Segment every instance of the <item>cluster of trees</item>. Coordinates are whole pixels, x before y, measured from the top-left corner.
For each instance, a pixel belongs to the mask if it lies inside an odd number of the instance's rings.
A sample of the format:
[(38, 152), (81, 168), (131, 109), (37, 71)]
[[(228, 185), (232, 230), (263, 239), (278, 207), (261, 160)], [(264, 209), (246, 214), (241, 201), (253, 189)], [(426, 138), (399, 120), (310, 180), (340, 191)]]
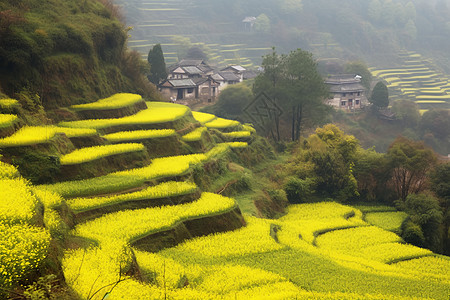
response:
[(330, 198), (340, 201), (365, 201), (372, 202), (376, 201), (395, 205), (398, 209), (406, 211), (409, 216), (402, 226), (402, 237), (408, 242), (431, 249), (436, 252), (449, 254), (449, 225), (450, 215), (448, 209), (450, 197), (450, 163), (439, 163), (434, 152), (422, 143), (400, 137), (395, 140), (385, 154), (377, 153), (372, 149), (366, 150), (360, 147), (357, 139), (353, 136), (344, 134), (337, 126), (329, 124), (318, 129), (301, 143), (295, 151), (292, 161), (286, 167), (287, 176), (284, 185), (288, 200), (295, 203), (307, 201), (316, 197), (323, 198)]
[[(243, 111), (250, 102), (259, 95), (264, 94), (278, 110), (273, 113), (266, 111), (264, 107), (261, 108), (260, 114), (267, 114), (267, 118), (264, 123), (254, 124), (275, 140), (280, 141), (283, 137), (288, 138), (286, 133), (290, 131), (290, 137), (293, 141), (298, 140), (304, 127), (311, 127), (322, 122), (330, 111), (330, 107), (324, 104), (322, 100), (329, 96), (329, 91), (317, 69), (317, 63), (313, 58), (311, 53), (300, 49), (292, 51), (288, 54), (278, 54), (273, 48), (273, 52), (263, 57), (262, 67), (264, 71), (255, 78), (251, 91), (245, 84), (229, 87), (220, 94), (218, 103), (213, 113), (226, 117), (237, 119), (245, 122), (251, 120), (243, 116)], [(257, 106), (264, 106), (260, 102)]]

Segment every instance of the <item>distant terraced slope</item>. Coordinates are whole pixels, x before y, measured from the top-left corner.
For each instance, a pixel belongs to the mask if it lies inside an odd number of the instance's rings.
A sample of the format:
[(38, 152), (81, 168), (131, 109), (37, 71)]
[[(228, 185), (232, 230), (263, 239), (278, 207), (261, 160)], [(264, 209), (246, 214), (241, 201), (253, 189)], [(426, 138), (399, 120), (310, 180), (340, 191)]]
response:
[(374, 76), (386, 82), (391, 94), (390, 96), (391, 100), (406, 99), (413, 101), (418, 104), (422, 113), (433, 108), (450, 108), (450, 79), (448, 75), (443, 74), (436, 70), (431, 61), (422, 57), (421, 55), (413, 52), (406, 52), (399, 55), (403, 64), (397, 67), (383, 69), (369, 68)]

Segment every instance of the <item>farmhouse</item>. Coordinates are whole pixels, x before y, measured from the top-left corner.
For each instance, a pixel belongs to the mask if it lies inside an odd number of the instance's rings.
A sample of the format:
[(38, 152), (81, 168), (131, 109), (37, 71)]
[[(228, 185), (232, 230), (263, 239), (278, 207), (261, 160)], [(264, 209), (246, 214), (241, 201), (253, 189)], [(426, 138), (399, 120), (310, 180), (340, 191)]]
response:
[(166, 98), (174, 100), (199, 100), (211, 102), (215, 100), (220, 91), (230, 84), (234, 84), (244, 81), (246, 69), (241, 66), (237, 65), (227, 67), (219, 71), (215, 70), (202, 60), (194, 60), (184, 59), (168, 68), (168, 76), (166, 80), (159, 84), (159, 89)]
[(361, 83), (361, 76), (357, 75), (347, 74), (342, 74), (329, 77), (324, 82), (329, 86), (330, 92), (330, 97), (327, 101), (327, 104), (334, 107), (338, 109), (347, 110), (351, 110), (360, 109), (366, 105), (367, 101), (365, 94), (365, 89)]

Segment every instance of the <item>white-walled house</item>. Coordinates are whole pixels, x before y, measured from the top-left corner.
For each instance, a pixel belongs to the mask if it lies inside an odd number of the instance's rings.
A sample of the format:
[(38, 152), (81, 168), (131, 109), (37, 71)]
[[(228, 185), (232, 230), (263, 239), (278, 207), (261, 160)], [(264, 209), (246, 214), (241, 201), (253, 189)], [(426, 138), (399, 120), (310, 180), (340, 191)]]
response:
[(360, 109), (367, 104), (367, 99), (365, 95), (365, 89), (361, 83), (361, 76), (357, 75), (347, 74), (342, 74), (329, 77), (324, 82), (329, 86), (330, 92), (330, 96), (327, 100), (327, 104), (334, 107), (338, 109), (347, 110), (351, 110)]

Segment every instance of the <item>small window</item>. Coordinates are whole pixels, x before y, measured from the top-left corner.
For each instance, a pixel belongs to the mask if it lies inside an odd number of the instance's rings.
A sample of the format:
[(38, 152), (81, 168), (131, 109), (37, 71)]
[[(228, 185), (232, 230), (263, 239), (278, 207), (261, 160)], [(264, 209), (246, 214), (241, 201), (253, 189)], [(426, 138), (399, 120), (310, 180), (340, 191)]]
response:
[(341, 101), (341, 106), (346, 106), (346, 101)]
[(359, 92), (358, 91), (357, 96), (360, 96), (361, 94), (361, 92)]
[(360, 100), (355, 100), (355, 104), (358, 105), (360, 104)]
[(188, 94), (190, 94), (194, 92), (194, 88), (188, 88), (187, 91)]

